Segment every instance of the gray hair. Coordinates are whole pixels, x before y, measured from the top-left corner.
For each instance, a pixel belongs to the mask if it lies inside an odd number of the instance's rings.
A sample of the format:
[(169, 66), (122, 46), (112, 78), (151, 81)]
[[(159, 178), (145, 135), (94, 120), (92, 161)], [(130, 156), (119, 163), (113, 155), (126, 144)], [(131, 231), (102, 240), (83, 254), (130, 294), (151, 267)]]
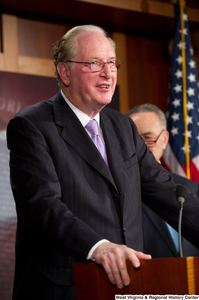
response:
[(146, 103), (144, 104), (138, 105), (128, 111), (128, 112), (125, 114), (129, 116), (134, 113), (145, 112), (154, 112), (157, 116), (161, 125), (162, 129), (167, 130), (167, 122), (166, 117), (164, 113), (161, 109), (154, 105), (152, 104)]
[(105, 36), (109, 41), (115, 53), (116, 46), (115, 43), (111, 38), (107, 36), (107, 32), (102, 28), (98, 26), (92, 25), (81, 25), (72, 28), (64, 35), (62, 37), (54, 46), (53, 55), (54, 57), (55, 73), (58, 83), (60, 83), (61, 79), (57, 70), (57, 65), (61, 62), (65, 62), (68, 60), (73, 60), (73, 58), (77, 55), (78, 51), (78, 49), (76, 49), (74, 40), (77, 35), (84, 32), (98, 32)]

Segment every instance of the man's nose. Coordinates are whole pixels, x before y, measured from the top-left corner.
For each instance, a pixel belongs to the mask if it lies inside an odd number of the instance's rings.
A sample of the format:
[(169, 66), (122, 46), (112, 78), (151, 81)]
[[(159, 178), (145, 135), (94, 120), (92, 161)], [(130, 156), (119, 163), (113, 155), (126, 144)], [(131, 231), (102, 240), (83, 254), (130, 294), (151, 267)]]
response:
[(102, 70), (101, 71), (102, 76), (105, 76), (103, 75), (104, 73), (106, 78), (110, 78), (111, 74), (111, 70), (110, 66), (108, 62), (104, 62), (104, 65)]

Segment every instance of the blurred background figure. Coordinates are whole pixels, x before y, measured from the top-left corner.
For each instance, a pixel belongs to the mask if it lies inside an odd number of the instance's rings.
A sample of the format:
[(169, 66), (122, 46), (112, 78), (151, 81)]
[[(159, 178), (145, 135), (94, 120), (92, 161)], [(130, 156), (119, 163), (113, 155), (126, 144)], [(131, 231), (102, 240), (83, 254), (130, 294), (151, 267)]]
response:
[[(148, 148), (154, 155), (157, 161), (160, 163), (161, 158), (169, 140), (169, 133), (167, 130), (167, 124), (164, 112), (156, 106), (151, 104), (146, 103), (146, 104), (139, 105), (130, 110), (126, 113), (135, 123), (139, 133), (144, 140)], [(143, 205), (143, 220), (144, 242), (144, 251), (151, 254), (153, 258), (158, 258), (175, 257), (179, 256), (178, 241), (178, 233), (161, 218), (144, 204)], [(173, 173), (170, 173), (175, 183), (186, 185), (199, 199), (199, 187), (198, 183)], [(183, 256), (199, 256), (199, 250), (186, 240), (187, 239), (182, 238)]]

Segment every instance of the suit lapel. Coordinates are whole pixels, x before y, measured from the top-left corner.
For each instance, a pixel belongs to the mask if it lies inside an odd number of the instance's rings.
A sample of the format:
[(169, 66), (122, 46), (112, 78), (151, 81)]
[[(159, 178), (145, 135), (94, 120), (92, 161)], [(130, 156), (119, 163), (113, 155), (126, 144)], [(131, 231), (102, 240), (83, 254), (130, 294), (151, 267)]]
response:
[(119, 191), (122, 190), (121, 183), (122, 174), (123, 170), (123, 161), (121, 156), (121, 152), (119, 143), (118, 138), (112, 124), (109, 119), (103, 111), (101, 112), (101, 116), (100, 118), (103, 135), (106, 147), (107, 154), (110, 170), (115, 182), (117, 187)]
[(62, 138), (86, 161), (94, 168), (105, 177), (110, 181), (116, 189), (115, 184), (111, 174), (108, 168), (101, 155), (92, 141), (85, 130), (81, 123), (74, 113), (66, 103), (60, 93), (55, 100), (53, 104), (55, 120), (55, 123), (63, 128), (61, 132)]

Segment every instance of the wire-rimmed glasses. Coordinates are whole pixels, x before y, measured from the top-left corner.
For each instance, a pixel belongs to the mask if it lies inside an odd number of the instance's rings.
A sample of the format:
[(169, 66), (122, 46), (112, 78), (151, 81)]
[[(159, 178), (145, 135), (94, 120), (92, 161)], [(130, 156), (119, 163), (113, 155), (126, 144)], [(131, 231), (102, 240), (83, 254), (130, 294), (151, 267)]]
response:
[(145, 136), (146, 135), (142, 135), (143, 140), (144, 138), (145, 144), (149, 147), (154, 147), (158, 141), (161, 135), (165, 130), (166, 129), (162, 129), (162, 131), (160, 133), (155, 139), (150, 137), (147, 137), (147, 135)]
[(119, 60), (114, 59), (107, 62), (105, 62), (101, 60), (95, 60), (91, 62), (85, 62), (77, 61), (67, 60), (66, 63), (78, 63), (87, 65), (90, 69), (90, 70), (94, 72), (98, 72), (104, 69), (105, 64), (108, 64), (112, 72), (115, 72), (120, 69), (122, 62)]

